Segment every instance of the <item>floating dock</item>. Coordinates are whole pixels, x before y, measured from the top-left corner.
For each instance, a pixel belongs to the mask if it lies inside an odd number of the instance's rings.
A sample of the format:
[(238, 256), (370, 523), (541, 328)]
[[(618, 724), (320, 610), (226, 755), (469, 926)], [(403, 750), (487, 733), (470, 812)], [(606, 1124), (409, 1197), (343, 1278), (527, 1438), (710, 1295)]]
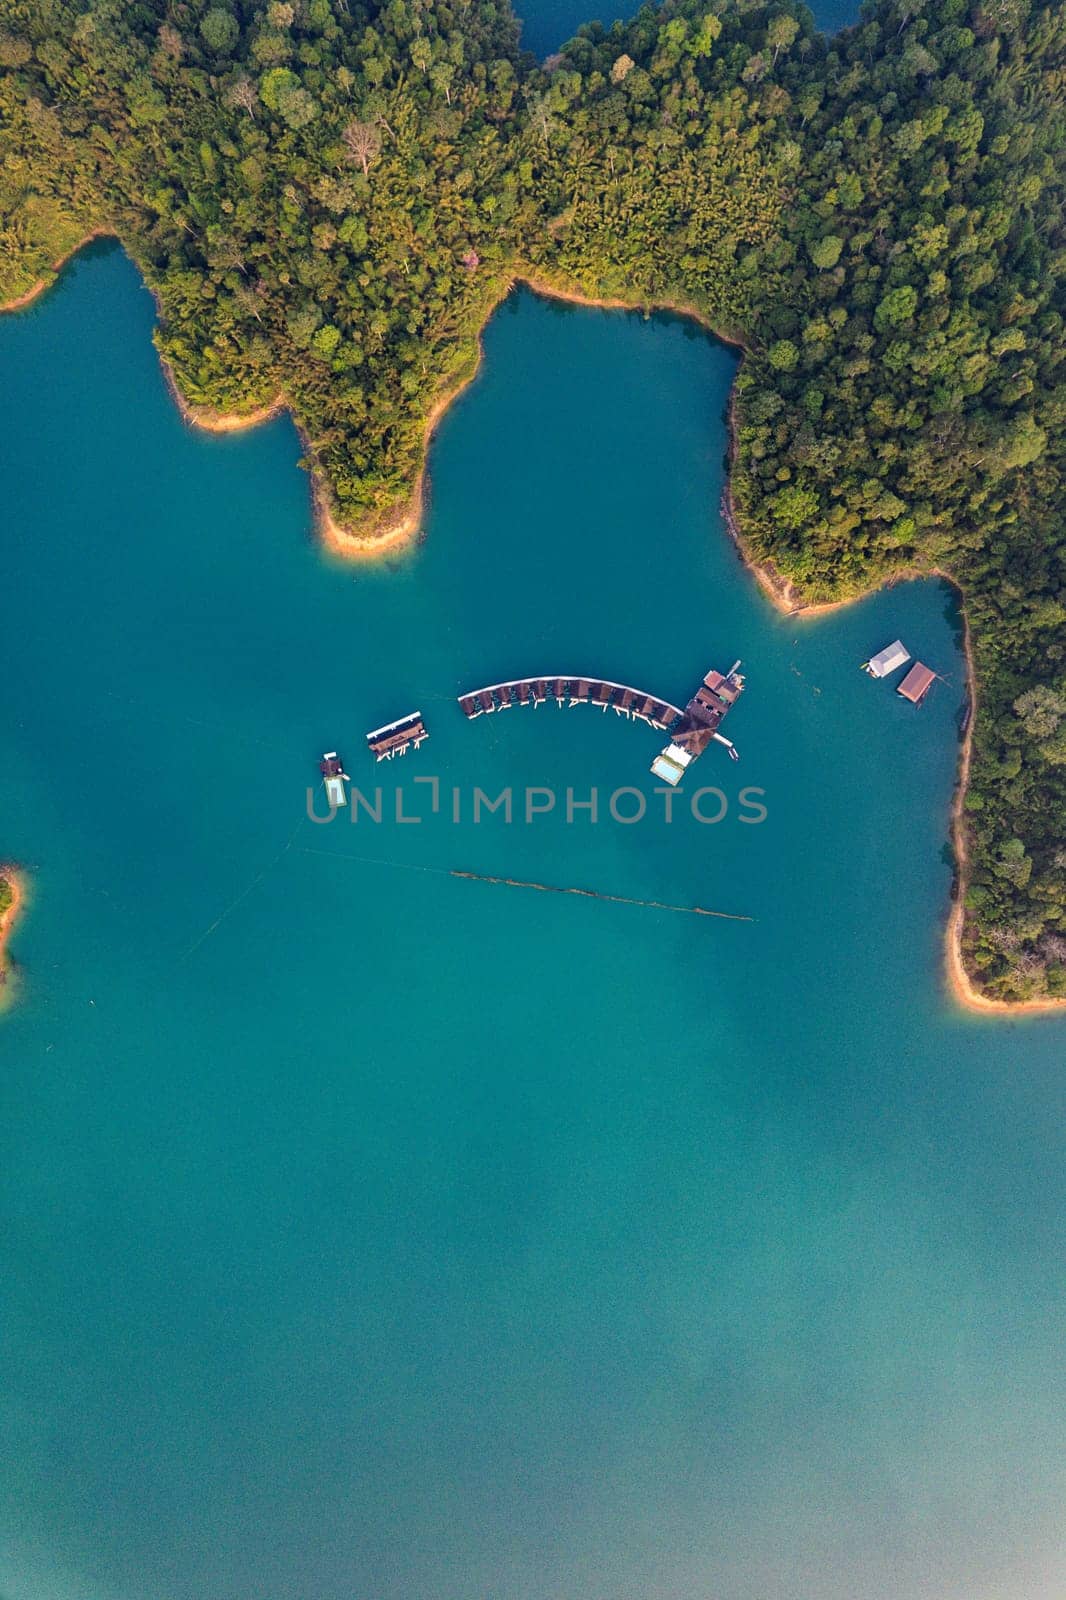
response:
[(421, 713), (416, 711), (371, 732), (366, 735), (368, 747), (378, 761), (404, 755), (410, 747), (417, 748), (429, 737)]
[(338, 809), (347, 803), (345, 781), (349, 781), (348, 776), (343, 770), (343, 765), (336, 751), (324, 753), (320, 765), (329, 804), (332, 809)]
[(712, 741), (724, 746), (733, 761), (739, 760), (739, 755), (733, 743), (718, 731), (721, 723), (744, 689), (744, 677), (738, 672), (741, 664), (738, 659), (726, 674), (710, 669), (689, 700), (679, 720), (671, 729), (671, 741), (650, 766), (652, 773), (672, 786), (677, 785), (690, 765), (704, 752)]

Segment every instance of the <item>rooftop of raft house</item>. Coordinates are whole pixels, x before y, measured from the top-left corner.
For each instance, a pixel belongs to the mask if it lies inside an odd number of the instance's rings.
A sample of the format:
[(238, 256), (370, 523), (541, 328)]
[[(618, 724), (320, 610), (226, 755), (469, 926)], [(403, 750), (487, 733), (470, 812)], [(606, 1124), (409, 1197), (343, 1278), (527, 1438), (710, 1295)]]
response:
[(932, 670), (920, 662), (916, 662), (898, 686), (898, 693), (916, 705), (921, 703), (937, 675)]
[(908, 662), (912, 657), (899, 639), (872, 656), (866, 668), (872, 677), (879, 678), (886, 676)]

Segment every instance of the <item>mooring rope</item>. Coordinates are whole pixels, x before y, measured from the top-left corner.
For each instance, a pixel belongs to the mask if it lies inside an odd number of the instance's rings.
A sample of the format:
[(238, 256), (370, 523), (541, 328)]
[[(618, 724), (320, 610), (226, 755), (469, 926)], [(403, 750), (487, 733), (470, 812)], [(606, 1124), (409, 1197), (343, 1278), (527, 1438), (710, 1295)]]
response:
[(300, 819), (287, 841), (272, 858), (253, 878), (247, 885), (226, 907), (219, 915), (185, 950), (177, 959), (183, 963), (204, 943), (280, 861), (285, 854), (291, 849), (296, 836), (303, 824), (304, 819)]

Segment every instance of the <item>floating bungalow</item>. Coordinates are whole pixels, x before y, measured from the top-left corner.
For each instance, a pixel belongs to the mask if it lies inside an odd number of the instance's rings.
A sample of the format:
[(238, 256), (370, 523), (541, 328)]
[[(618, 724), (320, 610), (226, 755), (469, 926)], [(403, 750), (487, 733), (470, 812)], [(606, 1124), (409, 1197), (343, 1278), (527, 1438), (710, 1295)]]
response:
[(511, 707), (532, 704), (535, 708), (553, 698), (560, 707), (573, 707), (586, 704), (594, 705), (604, 711), (610, 707), (619, 715), (644, 721), (655, 727), (665, 730), (684, 715), (680, 708), (637, 689), (608, 680), (600, 680), (585, 676), (546, 676), (507, 681), (463, 694), (458, 697), (459, 707), (469, 719)]
[(329, 804), (332, 809), (338, 809), (346, 805), (347, 801), (345, 782), (349, 781), (348, 776), (343, 770), (343, 765), (336, 751), (324, 753), (320, 763), (320, 767)]
[(886, 677), (906, 664), (912, 658), (901, 641), (898, 639), (880, 651), (864, 664), (863, 670), (873, 677), (878, 679)]
[(371, 732), (366, 735), (368, 747), (378, 761), (404, 755), (411, 746), (416, 749), (429, 737), (421, 713), (416, 711)]
[(897, 690), (899, 694), (915, 705), (920, 705), (924, 699), (936, 676), (932, 669), (917, 661), (900, 683)]

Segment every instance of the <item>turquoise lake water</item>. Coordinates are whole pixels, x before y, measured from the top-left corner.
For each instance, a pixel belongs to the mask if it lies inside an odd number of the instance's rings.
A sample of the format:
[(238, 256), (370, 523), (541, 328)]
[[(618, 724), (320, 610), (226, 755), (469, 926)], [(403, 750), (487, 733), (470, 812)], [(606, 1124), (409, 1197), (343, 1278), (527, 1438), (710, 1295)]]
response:
[[(0, 322), (0, 426), (5, 572), (0, 848), (31, 871), (34, 900), (14, 939), (22, 996), (0, 1027), (0, 1596), (12, 1600), (1050, 1600), (1066, 1589), (1064, 1316), (1066, 1025), (1045, 1019), (991, 1021), (958, 1013), (942, 991), (941, 948), (952, 871), (945, 844), (963, 686), (956, 609), (940, 584), (908, 585), (806, 625), (771, 613), (737, 561), (717, 516), (732, 354), (679, 321), (563, 308), (519, 292), (488, 326), (483, 371), (440, 426), (424, 542), (380, 568), (340, 566), (317, 549), (290, 422), (223, 439), (186, 430), (168, 398), (150, 341), (153, 304), (121, 252), (94, 246), (33, 309)], [(595, 672), (676, 698), (739, 655), (749, 684), (729, 723), (742, 762), (704, 756), (698, 784), (721, 786), (731, 810), (718, 825), (662, 817), (647, 768), (662, 736), (586, 707), (463, 720), (456, 692), (526, 672)], [(642, 792), (651, 806), (642, 823), (468, 818), (472, 786)], [(313, 824), (304, 811), (319, 752), (335, 746), (385, 820)], [(919, 713), (856, 668), (896, 635), (944, 675)], [(453, 868), (742, 913), (754, 922), (719, 921), (457, 880)], [(363, 732), (418, 706), (432, 735), (417, 757), (375, 769)], [(737, 820), (742, 785), (765, 790), (762, 825)]]
[[(521, 45), (542, 58), (553, 52), (574, 35), (582, 24), (599, 19), (608, 28), (616, 17), (626, 18), (635, 14), (637, 6), (633, 4), (598, 10), (592, 0), (527, 0), (523, 5), (520, 0), (513, 8), (522, 20)], [(818, 0), (810, 6), (820, 29), (831, 32), (857, 21), (859, 16), (859, 0)]]

